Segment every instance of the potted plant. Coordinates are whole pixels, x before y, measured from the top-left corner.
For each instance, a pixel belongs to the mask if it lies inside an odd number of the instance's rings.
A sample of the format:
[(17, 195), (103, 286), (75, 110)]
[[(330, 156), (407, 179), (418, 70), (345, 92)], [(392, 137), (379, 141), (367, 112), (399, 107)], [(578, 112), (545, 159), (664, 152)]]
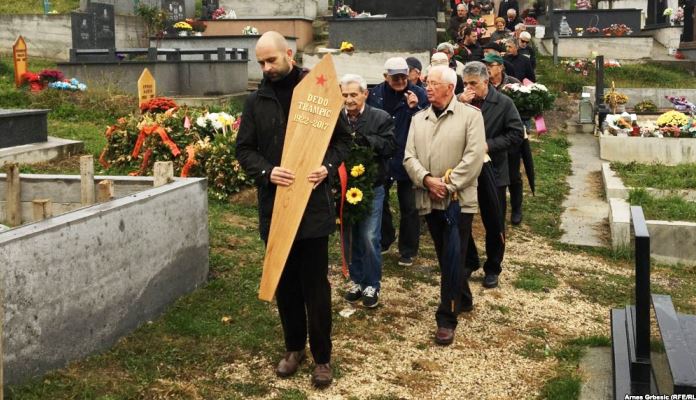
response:
[(188, 36), (189, 32), (193, 31), (192, 30), (192, 26), (188, 23), (185, 21), (180, 21), (176, 23), (175, 23), (173, 27), (178, 33), (179, 36)]
[(207, 26), (205, 22), (201, 20), (195, 20), (190, 23), (191, 26), (194, 33), (194, 36), (202, 36), (204, 31), (206, 30)]

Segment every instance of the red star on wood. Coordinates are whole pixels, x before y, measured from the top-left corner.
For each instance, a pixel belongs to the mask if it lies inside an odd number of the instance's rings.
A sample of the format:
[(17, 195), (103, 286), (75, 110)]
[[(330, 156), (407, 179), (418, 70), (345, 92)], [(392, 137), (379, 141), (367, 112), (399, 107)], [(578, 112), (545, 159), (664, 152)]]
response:
[(327, 80), (325, 78), (323, 74), (320, 74), (316, 79), (317, 86), (318, 85), (324, 86), (324, 84)]

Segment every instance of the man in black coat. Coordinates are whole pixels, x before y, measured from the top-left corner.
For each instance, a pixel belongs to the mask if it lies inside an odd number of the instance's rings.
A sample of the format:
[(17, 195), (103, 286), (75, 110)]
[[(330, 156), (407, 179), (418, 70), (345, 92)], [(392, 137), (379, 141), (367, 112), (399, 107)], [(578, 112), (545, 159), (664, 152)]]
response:
[(513, 9), (516, 11), (516, 15), (519, 15), (519, 4), (517, 0), (502, 0), (500, 3), (497, 16), (503, 18), (507, 18), (508, 14), (507, 13), (509, 9)]
[(315, 185), (310, 197), (276, 291), (276, 300), (284, 334), (286, 353), (276, 369), (277, 376), (286, 377), (294, 374), (305, 357), (305, 349), (308, 333), (311, 350), (316, 366), (312, 374), (312, 382), (315, 386), (324, 387), (331, 384), (333, 377), (330, 365), (331, 347), (331, 291), (328, 279), (328, 237), (335, 229), (335, 205), (332, 199), (330, 184), (326, 178), (335, 174), (338, 167), (348, 154), (350, 141), (349, 128), (344, 124), (338, 123), (321, 166), (306, 177), (295, 177), (294, 172), (280, 166), (292, 94), (295, 87), (306, 73), (292, 64), (292, 52), (283, 36), (276, 32), (270, 31), (261, 36), (256, 47), (256, 57), (263, 70), (264, 78), (257, 91), (251, 94), (245, 102), (241, 123), (237, 138), (236, 155), (241, 165), (250, 177), (254, 178), (258, 191), (259, 227), (261, 238), (267, 242), (277, 186), (291, 186), (296, 179), (306, 179)]
[[(479, 201), (499, 201), (501, 214), (496, 216), (499, 220), (504, 232), (506, 205), (506, 187), (510, 184), (508, 166), (508, 151), (519, 146), (523, 139), (523, 129), (520, 117), (514, 104), (510, 98), (498, 92), (489, 82), (489, 75), (486, 66), (480, 62), (470, 62), (465, 65), (464, 74), (464, 82), (467, 88), (464, 93), (460, 95), (459, 100), (473, 105), (481, 109), (485, 125), (487, 152), (493, 165), (497, 190), (497, 199), (479, 199)], [(483, 283), (484, 287), (493, 288), (498, 285), (498, 277), (502, 270), (501, 265), (504, 254), (504, 246), (497, 235), (490, 235), (487, 230), (486, 237), (486, 245), (487, 259), (484, 265), (485, 276)], [(466, 268), (473, 270), (478, 268), (478, 254), (472, 238), (467, 249)], [(491, 217), (481, 214), (482, 218)]]
[[(381, 227), (383, 203), (385, 198), (385, 184), (387, 180), (387, 163), (395, 151), (396, 144), (393, 132), (394, 124), (390, 115), (382, 110), (365, 105), (369, 94), (366, 81), (360, 75), (348, 74), (341, 78), (340, 84), (344, 102), (344, 111), (340, 116), (351, 128), (354, 145), (370, 149), (378, 171), (372, 186), (374, 196), (372, 200), (369, 215), (362, 220), (348, 227), (349, 231), (344, 228), (344, 249), (350, 253), (349, 269), (351, 284), (345, 296), (345, 300), (352, 303), (362, 299), (362, 305), (367, 308), (373, 308), (378, 305), (381, 288), (382, 267), (381, 248)], [(347, 159), (346, 168), (349, 172), (355, 164), (355, 160)], [(351, 240), (345, 240), (348, 236)]]
[(517, 43), (513, 40), (509, 40), (505, 42), (506, 52), (504, 59), (512, 64), (514, 69), (514, 73), (513, 76), (522, 82), (526, 79), (528, 79), (533, 82), (536, 82), (536, 76), (529, 57), (519, 54)]

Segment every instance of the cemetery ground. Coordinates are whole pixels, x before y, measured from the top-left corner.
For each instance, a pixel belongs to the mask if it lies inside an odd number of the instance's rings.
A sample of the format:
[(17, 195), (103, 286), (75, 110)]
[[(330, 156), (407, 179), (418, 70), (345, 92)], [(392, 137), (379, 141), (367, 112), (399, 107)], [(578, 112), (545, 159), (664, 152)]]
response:
[[(333, 290), (334, 326), (334, 385), (320, 392), (309, 385), (310, 364), (304, 364), (296, 376), (285, 380), (274, 377), (274, 366), (283, 351), (282, 334), (274, 305), (257, 300), (264, 246), (258, 237), (254, 191), (245, 191), (225, 202), (209, 198), (210, 276), (206, 286), (179, 300), (160, 318), (139, 328), (103, 354), (95, 355), (27, 383), (5, 389), (9, 399), (228, 399), (249, 398), (294, 399), (317, 398), (398, 399), (448, 397), (578, 399), (584, 375), (578, 364), (587, 347), (609, 346), (609, 309), (633, 302), (632, 249), (585, 248), (559, 244), (561, 204), (568, 190), (565, 178), (570, 172), (569, 144), (563, 125), (574, 117), (576, 104), (567, 96), (561, 96), (554, 111), (546, 115), (551, 134), (531, 138), (537, 173), (537, 196), (526, 193), (523, 225), (509, 228), (504, 270), (499, 289), (483, 290), (481, 272), (475, 272), (471, 283), (475, 304), (474, 312), (462, 315), (453, 346), (439, 347), (433, 343), (434, 313), (439, 293), (437, 264), (427, 232), (421, 236), (421, 252), (412, 268), (398, 267), (396, 252), (385, 253), (381, 307), (370, 311), (358, 308), (347, 319), (337, 313), (350, 307), (341, 298), (346, 284), (340, 272), (338, 239), (332, 235), (330, 278)], [(92, 88), (81, 96), (47, 92), (32, 96), (12, 88), (12, 68), (3, 60), (0, 66), (0, 107), (49, 107), (49, 134), (86, 141), (86, 152), (97, 156), (104, 144), (104, 127), (136, 108), (135, 99), (117, 95), (108, 88)], [(670, 294), (680, 312), (696, 313), (696, 267), (652, 265), (652, 292)], [(77, 157), (41, 165), (22, 166), (23, 172), (48, 173), (78, 173)], [(548, 59), (543, 59), (541, 76), (552, 75)], [(481, 226), (477, 222), (475, 237), (481, 239)], [(670, 81), (641, 75), (643, 80)], [(36, 67), (33, 59), (31, 69), (52, 65), (47, 62)]]

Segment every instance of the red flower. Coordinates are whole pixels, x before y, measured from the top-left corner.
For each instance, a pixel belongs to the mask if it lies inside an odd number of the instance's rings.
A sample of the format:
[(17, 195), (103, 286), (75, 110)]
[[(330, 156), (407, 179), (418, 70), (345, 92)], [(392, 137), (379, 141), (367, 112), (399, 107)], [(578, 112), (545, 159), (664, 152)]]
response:
[(141, 113), (151, 112), (149, 113), (159, 113), (164, 112), (170, 109), (177, 108), (177, 105), (172, 99), (164, 97), (156, 97), (145, 103), (140, 106)]

